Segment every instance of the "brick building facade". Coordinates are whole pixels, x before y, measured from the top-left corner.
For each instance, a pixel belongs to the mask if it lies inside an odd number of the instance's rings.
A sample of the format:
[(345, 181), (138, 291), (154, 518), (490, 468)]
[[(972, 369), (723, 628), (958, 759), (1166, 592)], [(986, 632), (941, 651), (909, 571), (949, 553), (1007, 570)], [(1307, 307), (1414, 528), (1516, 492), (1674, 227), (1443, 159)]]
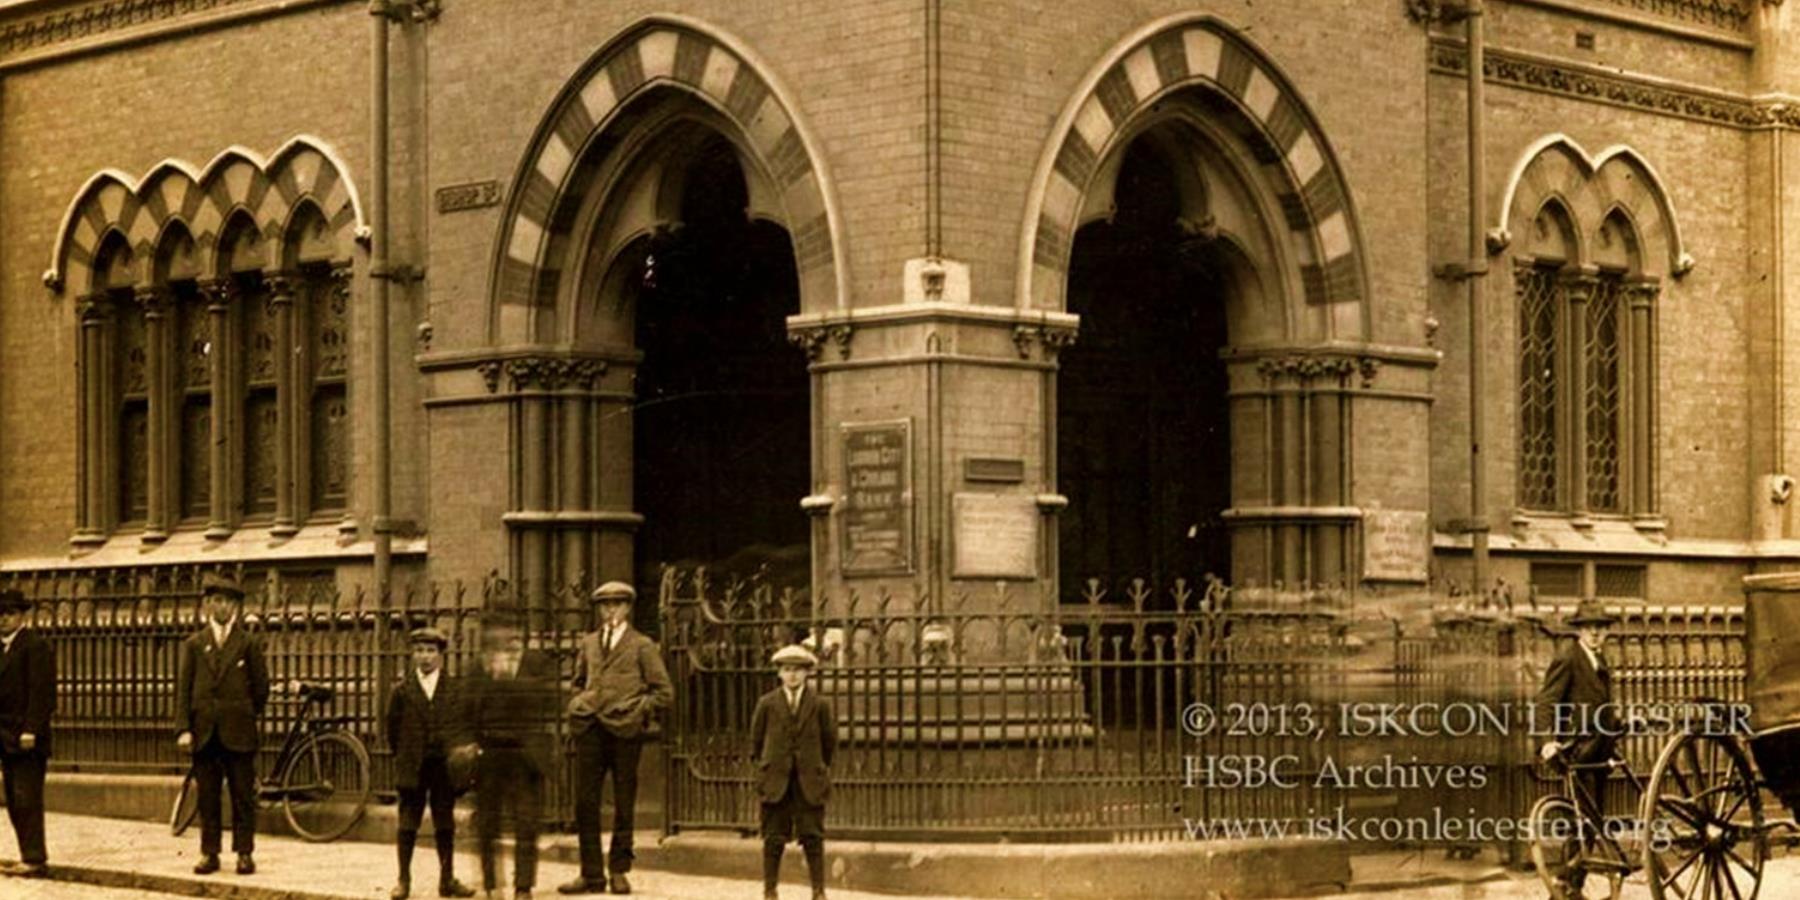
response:
[[(652, 577), (658, 562), (714, 563), (825, 587), (944, 592), (1003, 579), (1024, 596), (1077, 596), (1086, 576), (1355, 583), (1384, 591), (1469, 579), (1471, 356), (1481, 365), (1494, 577), (1551, 596), (1590, 594), (1664, 602), (1728, 600), (1743, 573), (1800, 559), (1788, 497), (1800, 460), (1800, 380), (1786, 376), (1787, 333), (1800, 340), (1800, 271), (1784, 266), (1800, 201), (1787, 191), (1800, 12), (1778, 0), (1487, 0), (1484, 347), (1468, 346), (1465, 26), (1439, 2), (700, 2), (374, 3), (390, 12), (386, 272), (374, 272), (371, 3), (328, 0), (17, 0), (0, 4), (0, 562), (5, 570), (222, 562), (345, 583), (367, 582), (374, 551), (377, 442), (388, 445), (397, 579)], [(371, 385), (374, 275), (388, 283), (391, 428), (379, 434)]]

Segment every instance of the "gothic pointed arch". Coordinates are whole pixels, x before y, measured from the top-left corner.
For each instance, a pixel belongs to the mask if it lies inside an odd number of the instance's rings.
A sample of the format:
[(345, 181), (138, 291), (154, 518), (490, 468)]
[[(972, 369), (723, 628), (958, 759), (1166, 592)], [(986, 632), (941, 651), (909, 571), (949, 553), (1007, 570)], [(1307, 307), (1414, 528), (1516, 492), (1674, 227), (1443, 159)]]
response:
[(745, 45), (709, 25), (681, 17), (655, 15), (626, 30), (587, 60), (559, 93), (531, 139), (512, 184), (495, 250), (488, 338), (495, 345), (543, 342), (567, 330), (572, 319), (570, 281), (589, 247), (576, 232), (584, 224), (581, 210), (604, 192), (617, 141), (643, 132), (626, 119), (657, 105), (639, 102), (651, 94), (676, 94), (717, 120), (717, 130), (733, 141), (751, 178), (753, 215), (774, 219), (791, 234), (803, 311), (835, 310), (845, 302), (845, 264), (835, 201), (826, 163), (787, 89)]
[[(1643, 154), (1628, 145), (1616, 144), (1591, 155), (1565, 134), (1550, 134), (1531, 143), (1521, 153), (1508, 178), (1494, 232), (1495, 245), (1504, 248), (1517, 239), (1531, 240), (1522, 230), (1531, 226), (1547, 201), (1555, 197), (1578, 227), (1585, 248), (1611, 214), (1619, 213), (1629, 220), (1645, 251), (1638, 272), (1647, 277), (1684, 277), (1696, 263), (1683, 242), (1675, 207), (1657, 171)], [(1570, 260), (1585, 266), (1593, 261), (1585, 256)]]
[[(1332, 310), (1313, 317), (1319, 324), (1288, 336), (1359, 339), (1366, 336), (1367, 271), (1359, 225), (1351, 195), (1330, 144), (1312, 111), (1278, 65), (1243, 34), (1212, 16), (1183, 15), (1154, 22), (1114, 46), (1090, 72), (1062, 112), (1041, 155), (1028, 201), (1019, 244), (1019, 307), (1034, 309), (1062, 309), (1074, 235), (1092, 206), (1093, 192), (1120, 149), (1143, 133), (1145, 120), (1166, 109), (1164, 101), (1185, 96), (1200, 104), (1199, 117), (1215, 124), (1251, 155), (1241, 169), (1279, 223), (1282, 292), (1308, 308)], [(1346, 317), (1340, 304), (1356, 311)]]
[(361, 203), (348, 171), (330, 144), (302, 134), (287, 141), (267, 159), (244, 147), (228, 147), (199, 169), (179, 158), (158, 162), (139, 180), (112, 168), (95, 174), (76, 192), (58, 228), (44, 282), (59, 293), (67, 283), (82, 288), (93, 281), (92, 265), (100, 238), (111, 228), (125, 234), (141, 258), (171, 220), (183, 220), (195, 240), (202, 270), (215, 271), (218, 237), (235, 210), (247, 215), (260, 234), (277, 237), (284, 233), (296, 203), (308, 197), (319, 206), (332, 227), (339, 258), (348, 261), (365, 228)]

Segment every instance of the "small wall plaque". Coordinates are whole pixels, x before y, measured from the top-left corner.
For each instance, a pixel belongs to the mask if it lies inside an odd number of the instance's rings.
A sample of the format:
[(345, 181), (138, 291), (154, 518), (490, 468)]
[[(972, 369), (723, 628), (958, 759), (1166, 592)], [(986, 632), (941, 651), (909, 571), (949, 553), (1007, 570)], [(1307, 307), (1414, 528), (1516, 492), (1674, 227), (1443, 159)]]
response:
[(1041, 515), (1035, 496), (999, 494), (958, 493), (953, 496), (954, 577), (1032, 579), (1038, 576), (1039, 526)]
[(1021, 483), (1024, 479), (1024, 460), (1015, 458), (967, 458), (965, 462), (965, 480), (972, 482), (1011, 483)]
[(482, 208), (497, 205), (500, 200), (500, 189), (496, 180), (485, 181), (444, 186), (438, 189), (436, 193), (438, 213), (443, 213)]
[(1428, 514), (1422, 511), (1380, 510), (1370, 509), (1362, 513), (1363, 563), (1363, 577), (1368, 580), (1408, 582), (1424, 582), (1428, 580), (1431, 539)]
[(846, 490), (842, 517), (842, 556), (844, 573), (856, 575), (902, 573), (911, 571), (913, 550), (912, 533), (910, 461), (910, 419), (875, 423), (846, 423), (842, 428), (843, 471)]

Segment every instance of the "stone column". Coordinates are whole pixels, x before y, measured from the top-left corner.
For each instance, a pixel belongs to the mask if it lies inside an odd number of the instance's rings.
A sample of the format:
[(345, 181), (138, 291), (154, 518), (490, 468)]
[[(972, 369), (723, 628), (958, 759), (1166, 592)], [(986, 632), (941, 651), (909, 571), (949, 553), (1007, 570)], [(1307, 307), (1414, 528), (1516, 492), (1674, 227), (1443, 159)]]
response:
[(1568, 442), (1560, 455), (1569, 473), (1567, 502), (1576, 526), (1589, 526), (1586, 453), (1587, 441), (1586, 416), (1586, 385), (1587, 305), (1597, 285), (1597, 272), (1590, 267), (1572, 267), (1564, 274), (1562, 282), (1567, 300), (1563, 333), (1567, 338), (1561, 351), (1567, 379), (1565, 416), (1568, 426), (1565, 432)]
[(99, 293), (80, 298), (76, 305), (80, 329), (77, 360), (78, 388), (80, 398), (77, 458), (77, 480), (81, 490), (77, 511), (77, 527), (71, 542), (78, 546), (93, 546), (105, 542), (111, 518), (107, 506), (110, 473), (107, 430), (113, 416), (108, 404), (110, 367), (106, 352), (106, 327), (111, 299)]
[(231, 390), (231, 368), (236, 355), (232, 344), (229, 316), (233, 304), (238, 298), (235, 281), (228, 276), (204, 281), (200, 287), (207, 301), (212, 351), (210, 358), (210, 428), (213, 438), (210, 442), (210, 497), (209, 520), (205, 535), (210, 540), (225, 540), (233, 531), (231, 471), (240, 441), (220, 439), (230, 433), (237, 399)]
[(297, 532), (295, 493), (295, 479), (297, 447), (296, 408), (304, 400), (294, 363), (297, 349), (293, 311), (295, 279), (290, 273), (277, 272), (267, 278), (267, 302), (274, 318), (276, 352), (274, 358), (277, 418), (276, 429), (276, 471), (275, 510), (271, 534), (278, 537), (289, 537)]
[(1654, 281), (1638, 281), (1628, 286), (1629, 320), (1629, 357), (1631, 369), (1631, 499), (1630, 510), (1638, 527), (1660, 527), (1657, 493), (1656, 410), (1657, 405), (1654, 326), (1654, 308), (1660, 285)]
[(173, 454), (174, 415), (172, 377), (173, 346), (167, 320), (170, 298), (164, 287), (142, 286), (135, 291), (136, 302), (143, 308), (146, 322), (146, 374), (148, 401), (147, 506), (146, 523), (142, 541), (148, 545), (166, 541), (169, 531), (172, 470), (176, 461)]

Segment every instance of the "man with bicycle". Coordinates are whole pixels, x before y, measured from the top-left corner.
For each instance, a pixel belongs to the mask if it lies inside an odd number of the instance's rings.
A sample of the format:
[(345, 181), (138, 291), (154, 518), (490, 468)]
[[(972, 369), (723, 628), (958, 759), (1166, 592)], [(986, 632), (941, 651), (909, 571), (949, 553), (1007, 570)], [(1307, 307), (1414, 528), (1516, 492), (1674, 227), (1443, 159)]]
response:
[(410, 865), (424, 811), (429, 805), (439, 866), (438, 895), (447, 898), (473, 897), (476, 892), (453, 877), (456, 791), (448, 767), (449, 748), (461, 742), (464, 729), (463, 689), (459, 681), (442, 670), (448, 639), (440, 629), (424, 627), (412, 631), (410, 637), (414, 667), (391, 692), (386, 717), (386, 735), (393, 752), (393, 772), (399, 799), (397, 838), (399, 881), (390, 893), (391, 900), (405, 900), (411, 895)]
[(202, 823), (201, 858), (194, 868), (195, 874), (210, 874), (219, 870), (222, 835), (221, 787), (228, 783), (233, 813), (233, 850), (237, 855), (236, 872), (243, 875), (255, 873), (254, 852), (258, 786), (254, 767), (262, 717), (271, 686), (260, 639), (248, 631), (240, 617), (244, 592), (235, 580), (222, 575), (206, 574), (201, 585), (206, 624), (182, 643), (176, 688), (177, 746), (192, 754)]
[[(1613, 702), (1611, 670), (1602, 652), (1609, 628), (1617, 621), (1597, 600), (1583, 600), (1567, 623), (1576, 629), (1577, 641), (1567, 643), (1550, 664), (1536, 698), (1536, 723), (1552, 722), (1553, 738), (1540, 747), (1540, 756), (1547, 761), (1559, 760), (1566, 765), (1604, 763), (1613, 758), (1616, 739), (1621, 732), (1620, 719)], [(1609, 772), (1604, 768), (1582, 769), (1574, 778), (1579, 789), (1574, 799), (1583, 815), (1599, 822), (1604, 816), (1604, 791)], [(1584, 873), (1572, 870), (1564, 876), (1577, 889)]]

